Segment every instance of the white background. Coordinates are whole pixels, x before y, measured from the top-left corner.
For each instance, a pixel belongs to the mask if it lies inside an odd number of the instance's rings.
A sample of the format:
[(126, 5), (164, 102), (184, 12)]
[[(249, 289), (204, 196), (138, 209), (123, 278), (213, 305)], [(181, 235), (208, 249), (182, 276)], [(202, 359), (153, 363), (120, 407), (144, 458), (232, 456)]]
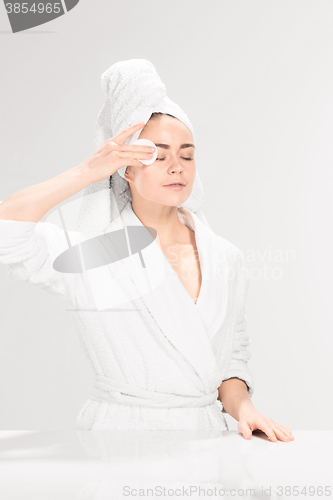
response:
[[(253, 403), (261, 413), (294, 430), (323, 430), (332, 428), (332, 279), (332, 245), (333, 71), (333, 2), (329, 0), (238, 0), (220, 1), (170, 0), (166, 1), (118, 0), (99, 2), (81, 0), (73, 10), (52, 22), (21, 33), (12, 34), (4, 6), (0, 4), (1, 88), (0, 201), (19, 190), (48, 179), (82, 162), (91, 154), (95, 120), (104, 100), (99, 76), (116, 61), (135, 58), (149, 58), (166, 85), (168, 96), (182, 107), (191, 120), (197, 135), (196, 162), (205, 190), (204, 212), (214, 232), (235, 244), (244, 252), (251, 275), (247, 309), (251, 357), (249, 365), (255, 381)], [(5, 266), (0, 264), (0, 400), (0, 428), (4, 430), (23, 429), (73, 429), (75, 418), (89, 395), (93, 382), (93, 375), (80, 347), (70, 312), (61, 300), (27, 284), (8, 279)], [(237, 421), (226, 415), (231, 429), (237, 429)]]

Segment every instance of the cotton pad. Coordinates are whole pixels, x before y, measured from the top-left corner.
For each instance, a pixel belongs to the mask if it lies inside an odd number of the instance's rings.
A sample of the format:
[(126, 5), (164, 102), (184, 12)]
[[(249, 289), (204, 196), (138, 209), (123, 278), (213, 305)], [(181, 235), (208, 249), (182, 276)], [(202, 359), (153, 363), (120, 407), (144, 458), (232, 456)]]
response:
[(158, 153), (157, 148), (153, 142), (147, 139), (138, 139), (132, 144), (135, 145), (141, 145), (155, 147), (155, 152), (153, 153), (153, 157), (150, 159), (140, 159), (138, 160), (146, 165), (151, 165), (156, 160), (157, 156)]

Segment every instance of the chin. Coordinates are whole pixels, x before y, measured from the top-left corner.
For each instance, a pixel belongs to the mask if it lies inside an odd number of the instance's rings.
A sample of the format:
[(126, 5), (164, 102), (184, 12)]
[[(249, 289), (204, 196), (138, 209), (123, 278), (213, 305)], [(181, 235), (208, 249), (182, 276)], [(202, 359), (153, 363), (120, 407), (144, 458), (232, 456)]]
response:
[(189, 198), (189, 194), (184, 192), (186, 188), (182, 190), (178, 191), (169, 190), (169, 189), (162, 187), (160, 191), (157, 187), (154, 191), (154, 196), (151, 196), (152, 192), (148, 193), (141, 193), (142, 197), (152, 202), (160, 205), (169, 206), (173, 207), (181, 205)]
[(161, 204), (168, 206), (178, 206), (183, 204), (188, 198), (186, 195), (186, 197), (182, 195), (183, 196), (178, 195), (178, 196), (173, 193), (173, 196), (164, 196), (163, 198), (161, 197), (158, 202)]

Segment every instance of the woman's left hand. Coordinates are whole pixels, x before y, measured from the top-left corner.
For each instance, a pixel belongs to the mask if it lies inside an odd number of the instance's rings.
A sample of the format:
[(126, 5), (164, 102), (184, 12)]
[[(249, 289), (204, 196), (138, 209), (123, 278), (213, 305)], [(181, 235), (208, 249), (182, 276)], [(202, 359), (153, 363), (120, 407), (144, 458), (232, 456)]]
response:
[(266, 417), (261, 414), (255, 410), (246, 413), (242, 415), (238, 423), (238, 429), (242, 434), (245, 439), (250, 439), (252, 435), (252, 431), (258, 429), (264, 432), (268, 437), (271, 441), (275, 442), (279, 440), (286, 442), (294, 440), (291, 430), (287, 426), (279, 424), (273, 421), (270, 417)]

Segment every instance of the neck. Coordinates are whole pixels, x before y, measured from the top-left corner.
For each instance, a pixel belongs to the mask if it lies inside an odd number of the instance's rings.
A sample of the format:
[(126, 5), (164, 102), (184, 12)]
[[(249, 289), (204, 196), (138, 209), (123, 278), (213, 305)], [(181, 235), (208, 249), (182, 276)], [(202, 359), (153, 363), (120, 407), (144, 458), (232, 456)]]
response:
[(184, 233), (189, 230), (180, 221), (178, 215), (177, 207), (161, 205), (147, 200), (140, 201), (140, 203), (136, 203), (133, 199), (131, 205), (133, 211), (144, 226), (151, 227), (156, 230), (161, 244), (164, 245), (170, 243), (175, 243), (184, 239)]

